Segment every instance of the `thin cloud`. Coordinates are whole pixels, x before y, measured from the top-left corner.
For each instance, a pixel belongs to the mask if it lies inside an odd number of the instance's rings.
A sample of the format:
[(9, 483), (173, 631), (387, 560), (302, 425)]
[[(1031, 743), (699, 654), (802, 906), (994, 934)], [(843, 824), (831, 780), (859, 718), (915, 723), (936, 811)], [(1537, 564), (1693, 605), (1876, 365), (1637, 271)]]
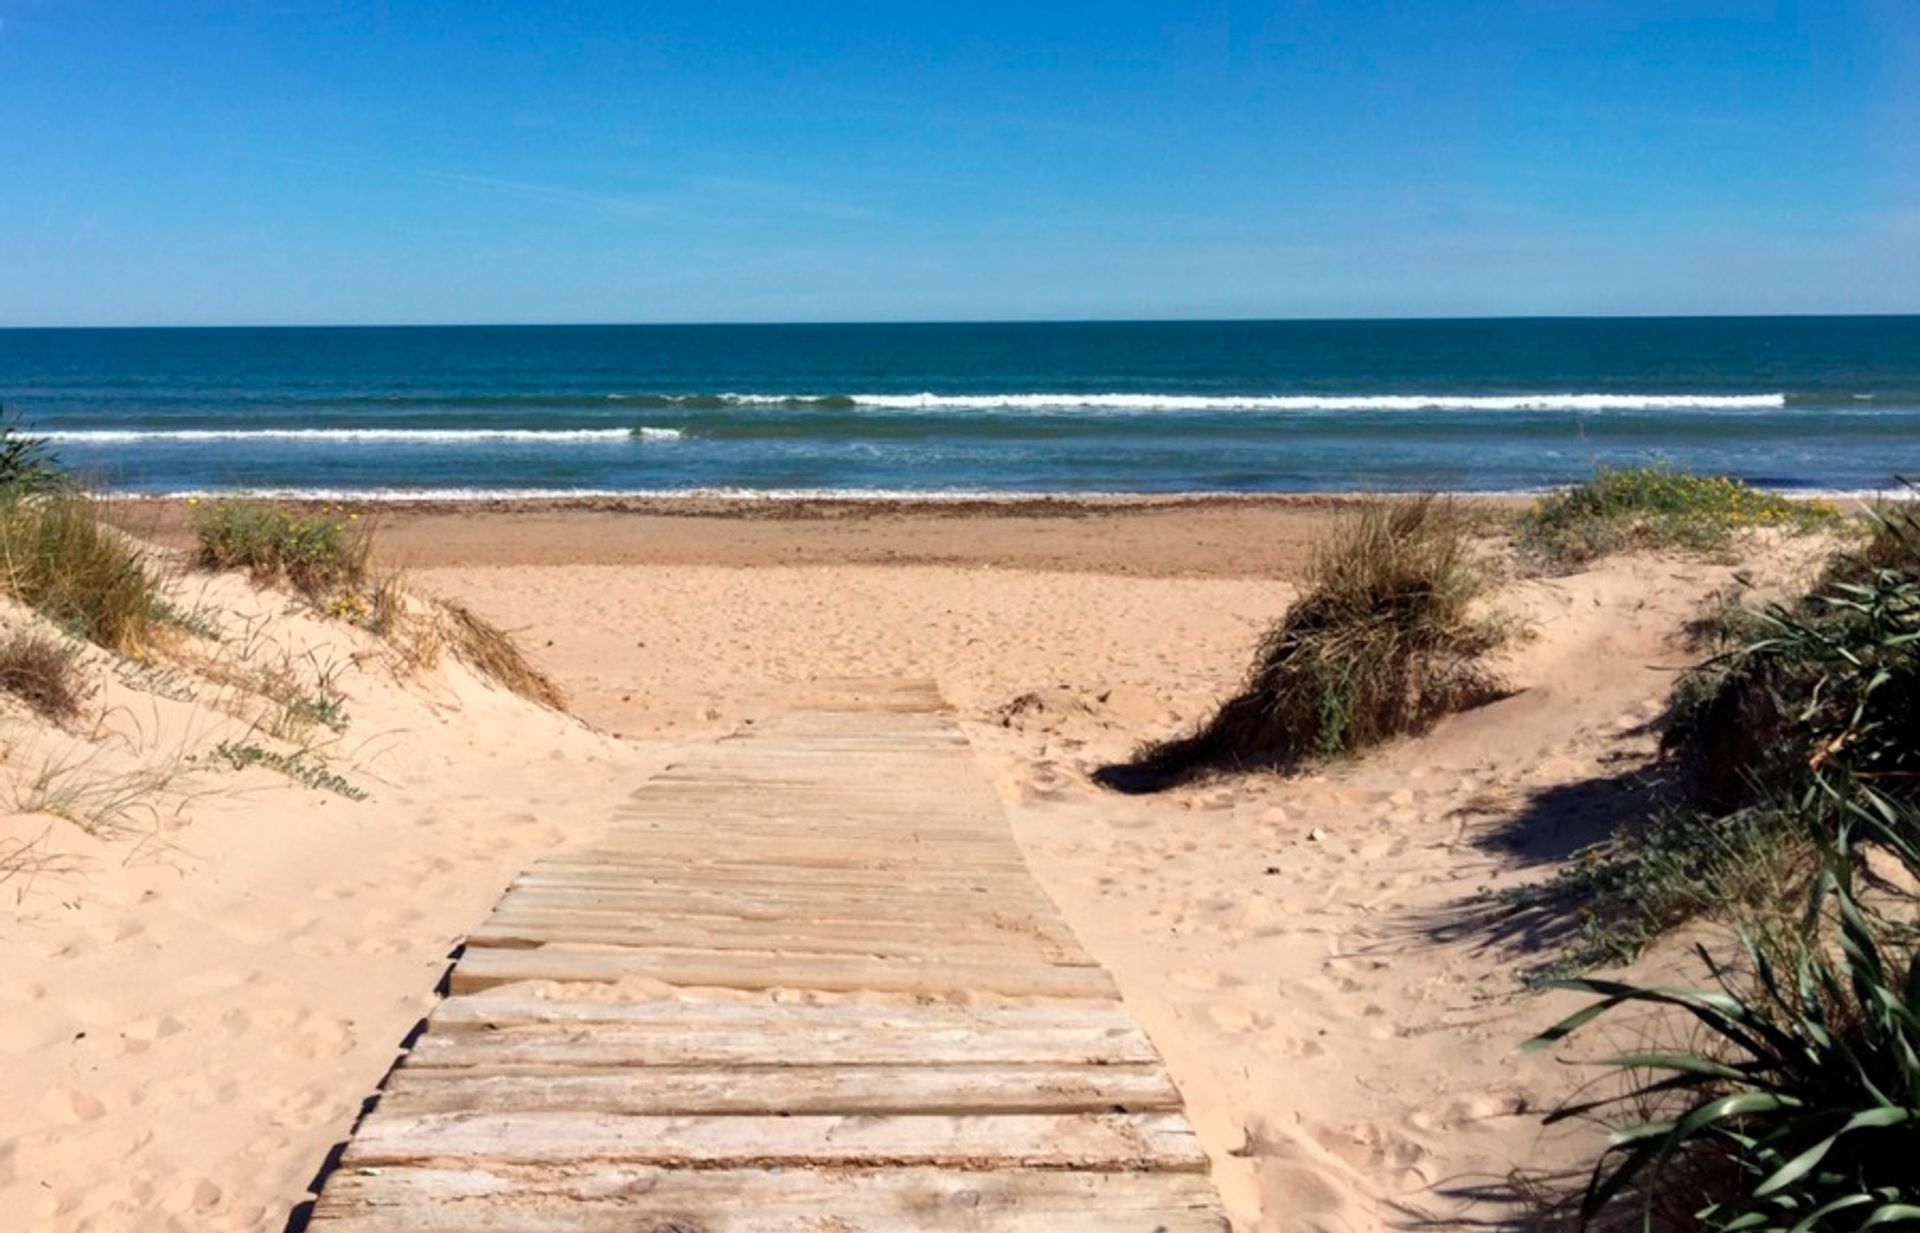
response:
[(595, 210), (618, 217), (642, 219), (658, 219), (669, 213), (656, 200), (591, 192), (564, 186), (467, 173), (431, 171), (427, 175), (436, 180), (514, 195), (530, 199)]

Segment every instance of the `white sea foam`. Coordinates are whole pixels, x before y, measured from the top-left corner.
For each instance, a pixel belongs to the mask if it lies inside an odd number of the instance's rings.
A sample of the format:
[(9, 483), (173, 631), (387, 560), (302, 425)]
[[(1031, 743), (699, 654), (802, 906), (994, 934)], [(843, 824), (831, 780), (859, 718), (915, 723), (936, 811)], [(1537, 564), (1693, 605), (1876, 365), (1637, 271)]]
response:
[[(955, 503), (1012, 504), (1037, 502), (1066, 504), (1107, 503), (1130, 505), (1182, 504), (1198, 500), (1256, 504), (1274, 500), (1335, 497), (1377, 499), (1425, 494), (1367, 489), (1246, 491), (1204, 489), (1158, 492), (1118, 490), (882, 489), (821, 487), (769, 489), (711, 486), (691, 488), (450, 488), (440, 489), (384, 488), (362, 489), (313, 487), (189, 489), (150, 494), (122, 494), (133, 500), (172, 500), (190, 498), (254, 497), (259, 499), (380, 503), (566, 502), (622, 500), (649, 501), (811, 502), (948, 504)], [(1901, 489), (1814, 489), (1761, 487), (1795, 498), (1871, 503), (1902, 494)], [(1451, 490), (1449, 495), (1465, 498), (1504, 498), (1534, 496), (1556, 490), (1550, 487)]]
[(1502, 395), (1433, 394), (1417, 393), (1382, 395), (1195, 395), (1139, 393), (1036, 393), (944, 395), (929, 392), (914, 394), (790, 395), (720, 394), (721, 401), (742, 406), (828, 404), (843, 402), (854, 407), (889, 410), (1007, 410), (1039, 412), (1085, 410), (1132, 412), (1287, 411), (1575, 411), (1726, 409), (1764, 409), (1785, 407), (1787, 397), (1781, 393), (1741, 394), (1644, 394), (1567, 392)]
[(255, 442), (278, 441), (305, 443), (350, 444), (458, 444), (500, 442), (555, 444), (592, 442), (611, 443), (634, 440), (678, 440), (684, 435), (681, 429), (642, 427), (597, 429), (412, 429), (390, 428), (262, 429), (150, 429), (56, 430), (33, 434), (55, 443), (92, 444)]

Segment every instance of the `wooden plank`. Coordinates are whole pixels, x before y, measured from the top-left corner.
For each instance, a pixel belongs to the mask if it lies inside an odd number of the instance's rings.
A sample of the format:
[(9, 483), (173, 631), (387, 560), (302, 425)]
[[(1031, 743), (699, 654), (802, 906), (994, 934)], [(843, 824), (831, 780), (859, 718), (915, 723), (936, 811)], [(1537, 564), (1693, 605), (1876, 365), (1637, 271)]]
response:
[(600, 1161), (711, 1166), (858, 1167), (1068, 1168), (1095, 1171), (1140, 1170), (1203, 1171), (1208, 1161), (1183, 1117), (1166, 1113), (1072, 1115), (703, 1117), (628, 1116), (599, 1113), (491, 1113), (372, 1117), (362, 1124), (341, 1161), (353, 1167), (439, 1163), (467, 1160), (567, 1164)]
[(561, 1171), (494, 1164), (480, 1167), (343, 1169), (332, 1177), (315, 1210), (315, 1225), (335, 1233), (932, 1233), (1227, 1233), (1228, 1227), (1206, 1178), (1188, 1173), (983, 1172), (928, 1169), (806, 1171), (760, 1169), (676, 1170), (640, 1165), (599, 1165)]
[(579, 857), (545, 859), (530, 867), (529, 876), (624, 876), (634, 886), (741, 887), (779, 888), (785, 886), (835, 887), (853, 890), (880, 888), (919, 888), (956, 893), (967, 892), (1019, 898), (1035, 894), (1029, 880), (1001, 870), (925, 869), (908, 866), (893, 868), (860, 868), (845, 866), (781, 866), (765, 864), (705, 862), (694, 864), (608, 854), (594, 859)]
[(501, 907), (574, 907), (688, 918), (706, 916), (760, 919), (803, 913), (816, 920), (913, 922), (922, 923), (982, 919), (1027, 927), (1042, 923), (1064, 938), (1071, 937), (1051, 904), (1037, 896), (986, 903), (975, 893), (942, 894), (909, 888), (896, 891), (877, 890), (854, 892), (796, 884), (758, 890), (692, 885), (635, 887), (629, 879), (612, 878), (560, 883), (513, 883), (501, 901)]
[(463, 1027), (498, 1027), (540, 1023), (645, 1023), (683, 1031), (691, 1026), (727, 1024), (748, 1031), (775, 1033), (852, 1026), (914, 1030), (973, 1029), (982, 1033), (1037, 1028), (1133, 1034), (1139, 1032), (1130, 1015), (1117, 1002), (1060, 1002), (977, 1005), (891, 1001), (798, 1002), (599, 999), (565, 999), (521, 996), (510, 992), (491, 992), (446, 998), (432, 1014), (435, 1031)]
[(620, 914), (581, 912), (499, 910), (469, 936), (468, 945), (499, 947), (544, 945), (554, 943), (591, 943), (632, 947), (834, 954), (953, 960), (973, 963), (1042, 961), (1065, 966), (1097, 966), (1080, 948), (1053, 944), (1035, 931), (994, 930), (955, 921), (946, 931), (893, 929), (881, 924), (847, 927), (793, 919), (730, 923), (719, 920), (672, 923)]
[(469, 947), (451, 973), (450, 986), (454, 993), (466, 993), (522, 981), (605, 983), (641, 977), (680, 987), (751, 990), (798, 989), (845, 992), (862, 990), (937, 993), (983, 992), (1044, 997), (1115, 997), (1118, 991), (1103, 969), (1034, 963), (994, 965), (920, 962), (911, 959), (801, 954), (747, 956), (727, 952), (603, 950), (565, 944), (526, 948)]
[(940, 1067), (916, 1060), (897, 1066), (833, 1065), (829, 1066), (585, 1067), (534, 1070), (499, 1068), (444, 1069), (408, 1066), (398, 1070), (378, 1101), (382, 1116), (462, 1112), (594, 1112), (645, 1115), (986, 1114), (1170, 1111), (1179, 1108), (1179, 1096), (1159, 1064)]
[(967, 1027), (942, 1028), (877, 1026), (852, 1021), (770, 1034), (757, 1025), (611, 1022), (555, 1023), (429, 1031), (416, 1040), (406, 1060), (407, 1067), (594, 1066), (711, 1066), (731, 1063), (766, 1066), (1055, 1064), (1060, 1065), (1147, 1064), (1159, 1060), (1148, 1040), (1135, 1029), (1064, 1027), (991, 1028)]

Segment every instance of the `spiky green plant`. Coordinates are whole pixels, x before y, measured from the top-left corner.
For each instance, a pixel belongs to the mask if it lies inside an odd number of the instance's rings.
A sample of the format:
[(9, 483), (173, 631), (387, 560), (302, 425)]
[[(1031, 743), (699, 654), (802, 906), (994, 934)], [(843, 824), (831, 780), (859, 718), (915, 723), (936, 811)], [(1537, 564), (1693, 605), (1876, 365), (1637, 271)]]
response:
[(1660, 1008), (1685, 1013), (1698, 1028), (1692, 1040), (1679, 1048), (1637, 1050), (1604, 1060), (1637, 1080), (1619, 1096), (1561, 1109), (1549, 1121), (1624, 1110), (1578, 1204), (1581, 1226), (1603, 1221), (1637, 1198), (1644, 1227), (1655, 1228), (1657, 1213), (1681, 1213), (1707, 1229), (1744, 1233), (1829, 1233), (1920, 1224), (1920, 971), (1906, 922), (1875, 918), (1857, 895), (1844, 826), (1813, 886), (1805, 926), (1784, 940), (1747, 929), (1739, 932), (1743, 971), (1728, 970), (1700, 948), (1717, 987), (1680, 990), (1589, 978), (1555, 983), (1601, 999), (1528, 1041), (1528, 1049), (1551, 1046), (1622, 1005)]

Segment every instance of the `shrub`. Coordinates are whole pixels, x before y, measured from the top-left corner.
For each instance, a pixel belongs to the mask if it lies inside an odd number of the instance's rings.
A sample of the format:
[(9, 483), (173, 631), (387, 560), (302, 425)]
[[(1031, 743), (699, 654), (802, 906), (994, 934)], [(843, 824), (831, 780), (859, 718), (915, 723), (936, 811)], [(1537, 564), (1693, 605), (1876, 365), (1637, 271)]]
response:
[(1244, 688), (1194, 733), (1144, 749), (1130, 771), (1171, 782), (1208, 767), (1262, 766), (1288, 768), (1310, 759), (1345, 754), (1398, 734), (1420, 730), (1441, 714), (1494, 697), (1498, 686), (1480, 660), (1506, 637), (1503, 625), (1470, 612), (1486, 584), (1473, 556), (1467, 525), (1456, 507), (1430, 497), (1370, 505), (1338, 527), (1315, 554), (1302, 596), (1263, 640)]
[(1811, 594), (1794, 605), (1776, 605), (1756, 613), (1754, 627), (1765, 636), (1683, 678), (1670, 709), (1665, 744), (1690, 770), (1704, 805), (1722, 808), (1739, 805), (1759, 794), (1798, 795), (1822, 769), (1832, 767), (1908, 802), (1920, 797), (1920, 598), (1920, 527), (1905, 510), (1879, 520), (1867, 555), (1842, 555)]
[(75, 717), (94, 689), (81, 675), (75, 648), (63, 640), (36, 631), (19, 630), (0, 645), (0, 689), (19, 698), (36, 712), (53, 720), (66, 720)]
[(360, 587), (367, 581), (372, 538), (366, 526), (354, 514), (300, 513), (278, 505), (252, 501), (219, 501), (196, 507), (192, 521), (198, 544), (198, 561), (204, 567), (214, 569), (246, 569), (259, 582), (285, 582), (315, 601)]
[(37, 496), (0, 500), (0, 589), (81, 638), (123, 654), (136, 654), (146, 645), (156, 623), (162, 594), (159, 582), (137, 545), (102, 521), (92, 501), (76, 491), (60, 490)]
[(1912, 945), (1894, 943), (1856, 897), (1843, 833), (1814, 884), (1805, 929), (1783, 940), (1748, 931), (1739, 935), (1748, 975), (1739, 979), (1700, 950), (1719, 987), (1709, 990), (1678, 990), (1591, 979), (1560, 984), (1602, 999), (1528, 1042), (1534, 1048), (1549, 1046), (1617, 1007), (1632, 1005), (1679, 1010), (1697, 1024), (1695, 1039), (1680, 1048), (1639, 1050), (1606, 1060), (1635, 1079), (1623, 1095), (1557, 1111), (1548, 1121), (1619, 1109), (1609, 1147), (1595, 1166), (1579, 1207), (1578, 1223), (1608, 1222), (1620, 1204), (1635, 1197), (1649, 1227), (1659, 1212), (1669, 1227), (1688, 1218), (1709, 1229), (1821, 1232), (1920, 1223), (1920, 972)]
[(1920, 806), (1920, 528), (1909, 509), (1880, 510), (1865, 550), (1838, 556), (1811, 592), (1795, 602), (1729, 613), (1719, 623), (1737, 645), (1680, 678), (1669, 700), (1662, 743), (1685, 795), (1642, 825), (1625, 828), (1547, 883), (1506, 897), (1520, 911), (1550, 912), (1571, 903), (1581, 905), (1570, 950), (1547, 972), (1629, 960), (1660, 933), (1701, 914), (1722, 916), (1789, 902), (1803, 890), (1814, 852), (1854, 816), (1865, 842), (1896, 849), (1920, 843), (1912, 809)]
[(1621, 549), (1672, 547), (1703, 550), (1724, 546), (1739, 531), (1766, 527), (1801, 532), (1840, 526), (1839, 512), (1823, 502), (1790, 499), (1727, 477), (1704, 476), (1665, 467), (1600, 468), (1593, 478), (1540, 498), (1520, 520), (1521, 547), (1555, 564), (1575, 565)]

